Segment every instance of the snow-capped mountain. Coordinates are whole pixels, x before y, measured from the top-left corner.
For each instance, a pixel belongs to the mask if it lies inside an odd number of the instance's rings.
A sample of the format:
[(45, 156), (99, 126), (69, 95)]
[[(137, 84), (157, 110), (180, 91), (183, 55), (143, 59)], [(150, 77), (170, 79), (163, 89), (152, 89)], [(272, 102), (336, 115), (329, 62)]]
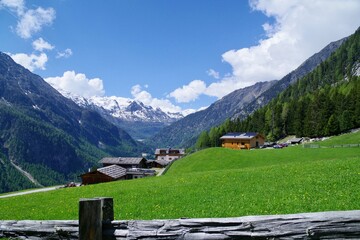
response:
[(81, 106), (86, 108), (90, 108), (98, 111), (103, 115), (108, 115), (123, 121), (128, 121), (133, 122), (137, 121), (144, 122), (152, 122), (163, 123), (168, 124), (173, 122), (184, 117), (181, 113), (171, 113), (162, 111), (160, 108), (153, 108), (153, 107), (144, 105), (142, 102), (134, 100), (127, 98), (111, 96), (112, 97), (102, 97), (96, 96), (87, 98), (72, 94), (68, 92), (61, 91), (62, 94), (68, 98), (72, 99), (76, 103)]
[(183, 113), (171, 113), (162, 111), (160, 108), (154, 108), (150, 106), (147, 106), (141, 102), (127, 98), (111, 96), (112, 97), (100, 97), (96, 96), (87, 98), (69, 93), (70, 92), (60, 91), (62, 95), (74, 101), (78, 105), (82, 107), (97, 111), (99, 113), (105, 118), (117, 126), (127, 131), (134, 139), (141, 140), (151, 137), (166, 126), (184, 117)]

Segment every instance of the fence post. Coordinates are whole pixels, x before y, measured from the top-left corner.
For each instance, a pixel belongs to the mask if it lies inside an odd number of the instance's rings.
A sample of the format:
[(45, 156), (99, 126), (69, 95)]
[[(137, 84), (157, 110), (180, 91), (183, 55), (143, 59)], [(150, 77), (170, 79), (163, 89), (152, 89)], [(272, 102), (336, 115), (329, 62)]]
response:
[(103, 225), (111, 223), (114, 219), (113, 202), (113, 198), (97, 198), (93, 199), (80, 199), (79, 204), (79, 240), (102, 240), (103, 232)]

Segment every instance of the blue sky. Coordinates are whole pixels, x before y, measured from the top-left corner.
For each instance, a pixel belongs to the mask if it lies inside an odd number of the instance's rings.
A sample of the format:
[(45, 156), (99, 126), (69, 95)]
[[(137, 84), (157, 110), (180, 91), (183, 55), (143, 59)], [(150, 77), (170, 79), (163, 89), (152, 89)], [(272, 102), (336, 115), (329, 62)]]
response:
[(360, 25), (360, 0), (312, 0), (274, 1), (256, 0), (252, 1), (232, 0), (109, 0), (105, 1), (65, 0), (0, 0), (0, 24), (1, 32), (0, 51), (10, 54), (14, 60), (41, 76), (55, 87), (84, 96), (115, 96), (138, 100), (154, 107), (160, 107), (167, 111), (183, 111), (189, 109), (198, 109), (209, 105), (223, 96), (237, 89), (251, 85), (259, 81), (279, 79), (298, 66), (307, 58), (331, 42), (353, 33)]

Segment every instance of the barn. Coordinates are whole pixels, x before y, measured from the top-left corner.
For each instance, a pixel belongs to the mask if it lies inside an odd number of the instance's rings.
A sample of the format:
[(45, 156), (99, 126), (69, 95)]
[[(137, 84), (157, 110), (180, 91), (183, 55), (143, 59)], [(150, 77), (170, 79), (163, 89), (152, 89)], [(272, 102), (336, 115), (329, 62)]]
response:
[(106, 167), (98, 168), (99, 169), (80, 175), (80, 176), (82, 180), (82, 184), (85, 185), (92, 184), (101, 183), (113, 181), (126, 179), (126, 169), (122, 167), (115, 165), (111, 165)]
[(241, 149), (247, 149), (256, 148), (261, 146), (264, 145), (265, 140), (264, 136), (258, 133), (252, 132), (236, 132), (232, 133), (228, 133), (220, 138), (222, 142), (222, 147), (227, 148), (240, 150)]

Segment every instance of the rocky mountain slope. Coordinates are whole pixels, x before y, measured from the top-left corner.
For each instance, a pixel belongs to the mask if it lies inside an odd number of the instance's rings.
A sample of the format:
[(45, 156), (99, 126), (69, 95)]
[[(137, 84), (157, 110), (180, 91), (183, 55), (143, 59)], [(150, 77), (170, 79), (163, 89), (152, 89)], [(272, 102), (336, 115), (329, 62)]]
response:
[(329, 44), (319, 52), (315, 54), (308, 59), (303, 63), (296, 69), (288, 74), (276, 83), (270, 88), (254, 100), (248, 104), (237, 110), (231, 118), (238, 118), (243, 119), (256, 110), (270, 102), (274, 98), (281, 92), (285, 90), (287, 87), (306, 75), (316, 68), (319, 64), (323, 62), (346, 41), (347, 37)]
[(91, 167), (101, 157), (107, 155), (136, 155), (140, 145), (130, 137), (128, 133), (112, 124), (95, 111), (82, 108), (69, 99), (64, 97), (41, 78), (16, 63), (6, 54), (0, 52), (0, 161), (0, 168), (5, 171), (0, 174), (1, 191), (17, 190), (14, 186), (25, 186), (24, 181), (18, 178), (19, 183), (11, 186), (5, 184), (14, 180), (13, 178), (19, 175), (14, 169), (14, 164), (32, 175), (40, 184), (45, 185), (57, 183), (71, 179), (79, 173)]
[(81, 97), (67, 92), (61, 91), (64, 96), (72, 100), (80, 106), (89, 109), (96, 111), (109, 121), (119, 127), (126, 130), (134, 139), (144, 139), (152, 136), (166, 126), (184, 117), (181, 113), (171, 113), (162, 111), (160, 108), (153, 109), (155, 108), (146, 105), (139, 101), (133, 100), (126, 98), (111, 96), (113, 97), (100, 97), (96, 96), (88, 98)]
[(202, 131), (207, 130), (222, 123), (228, 118), (243, 118), (247, 116), (257, 109), (263, 106), (285, 89), (290, 85), (294, 83), (299, 79), (304, 76), (329, 57), (346, 39), (345, 38), (338, 41), (331, 43), (308, 59), (295, 70), (290, 73), (280, 80), (256, 83), (255, 85), (234, 91), (216, 102), (206, 109), (189, 115), (165, 128), (152, 138), (148, 143), (158, 146), (170, 146), (189, 147), (194, 145), (198, 136)]

